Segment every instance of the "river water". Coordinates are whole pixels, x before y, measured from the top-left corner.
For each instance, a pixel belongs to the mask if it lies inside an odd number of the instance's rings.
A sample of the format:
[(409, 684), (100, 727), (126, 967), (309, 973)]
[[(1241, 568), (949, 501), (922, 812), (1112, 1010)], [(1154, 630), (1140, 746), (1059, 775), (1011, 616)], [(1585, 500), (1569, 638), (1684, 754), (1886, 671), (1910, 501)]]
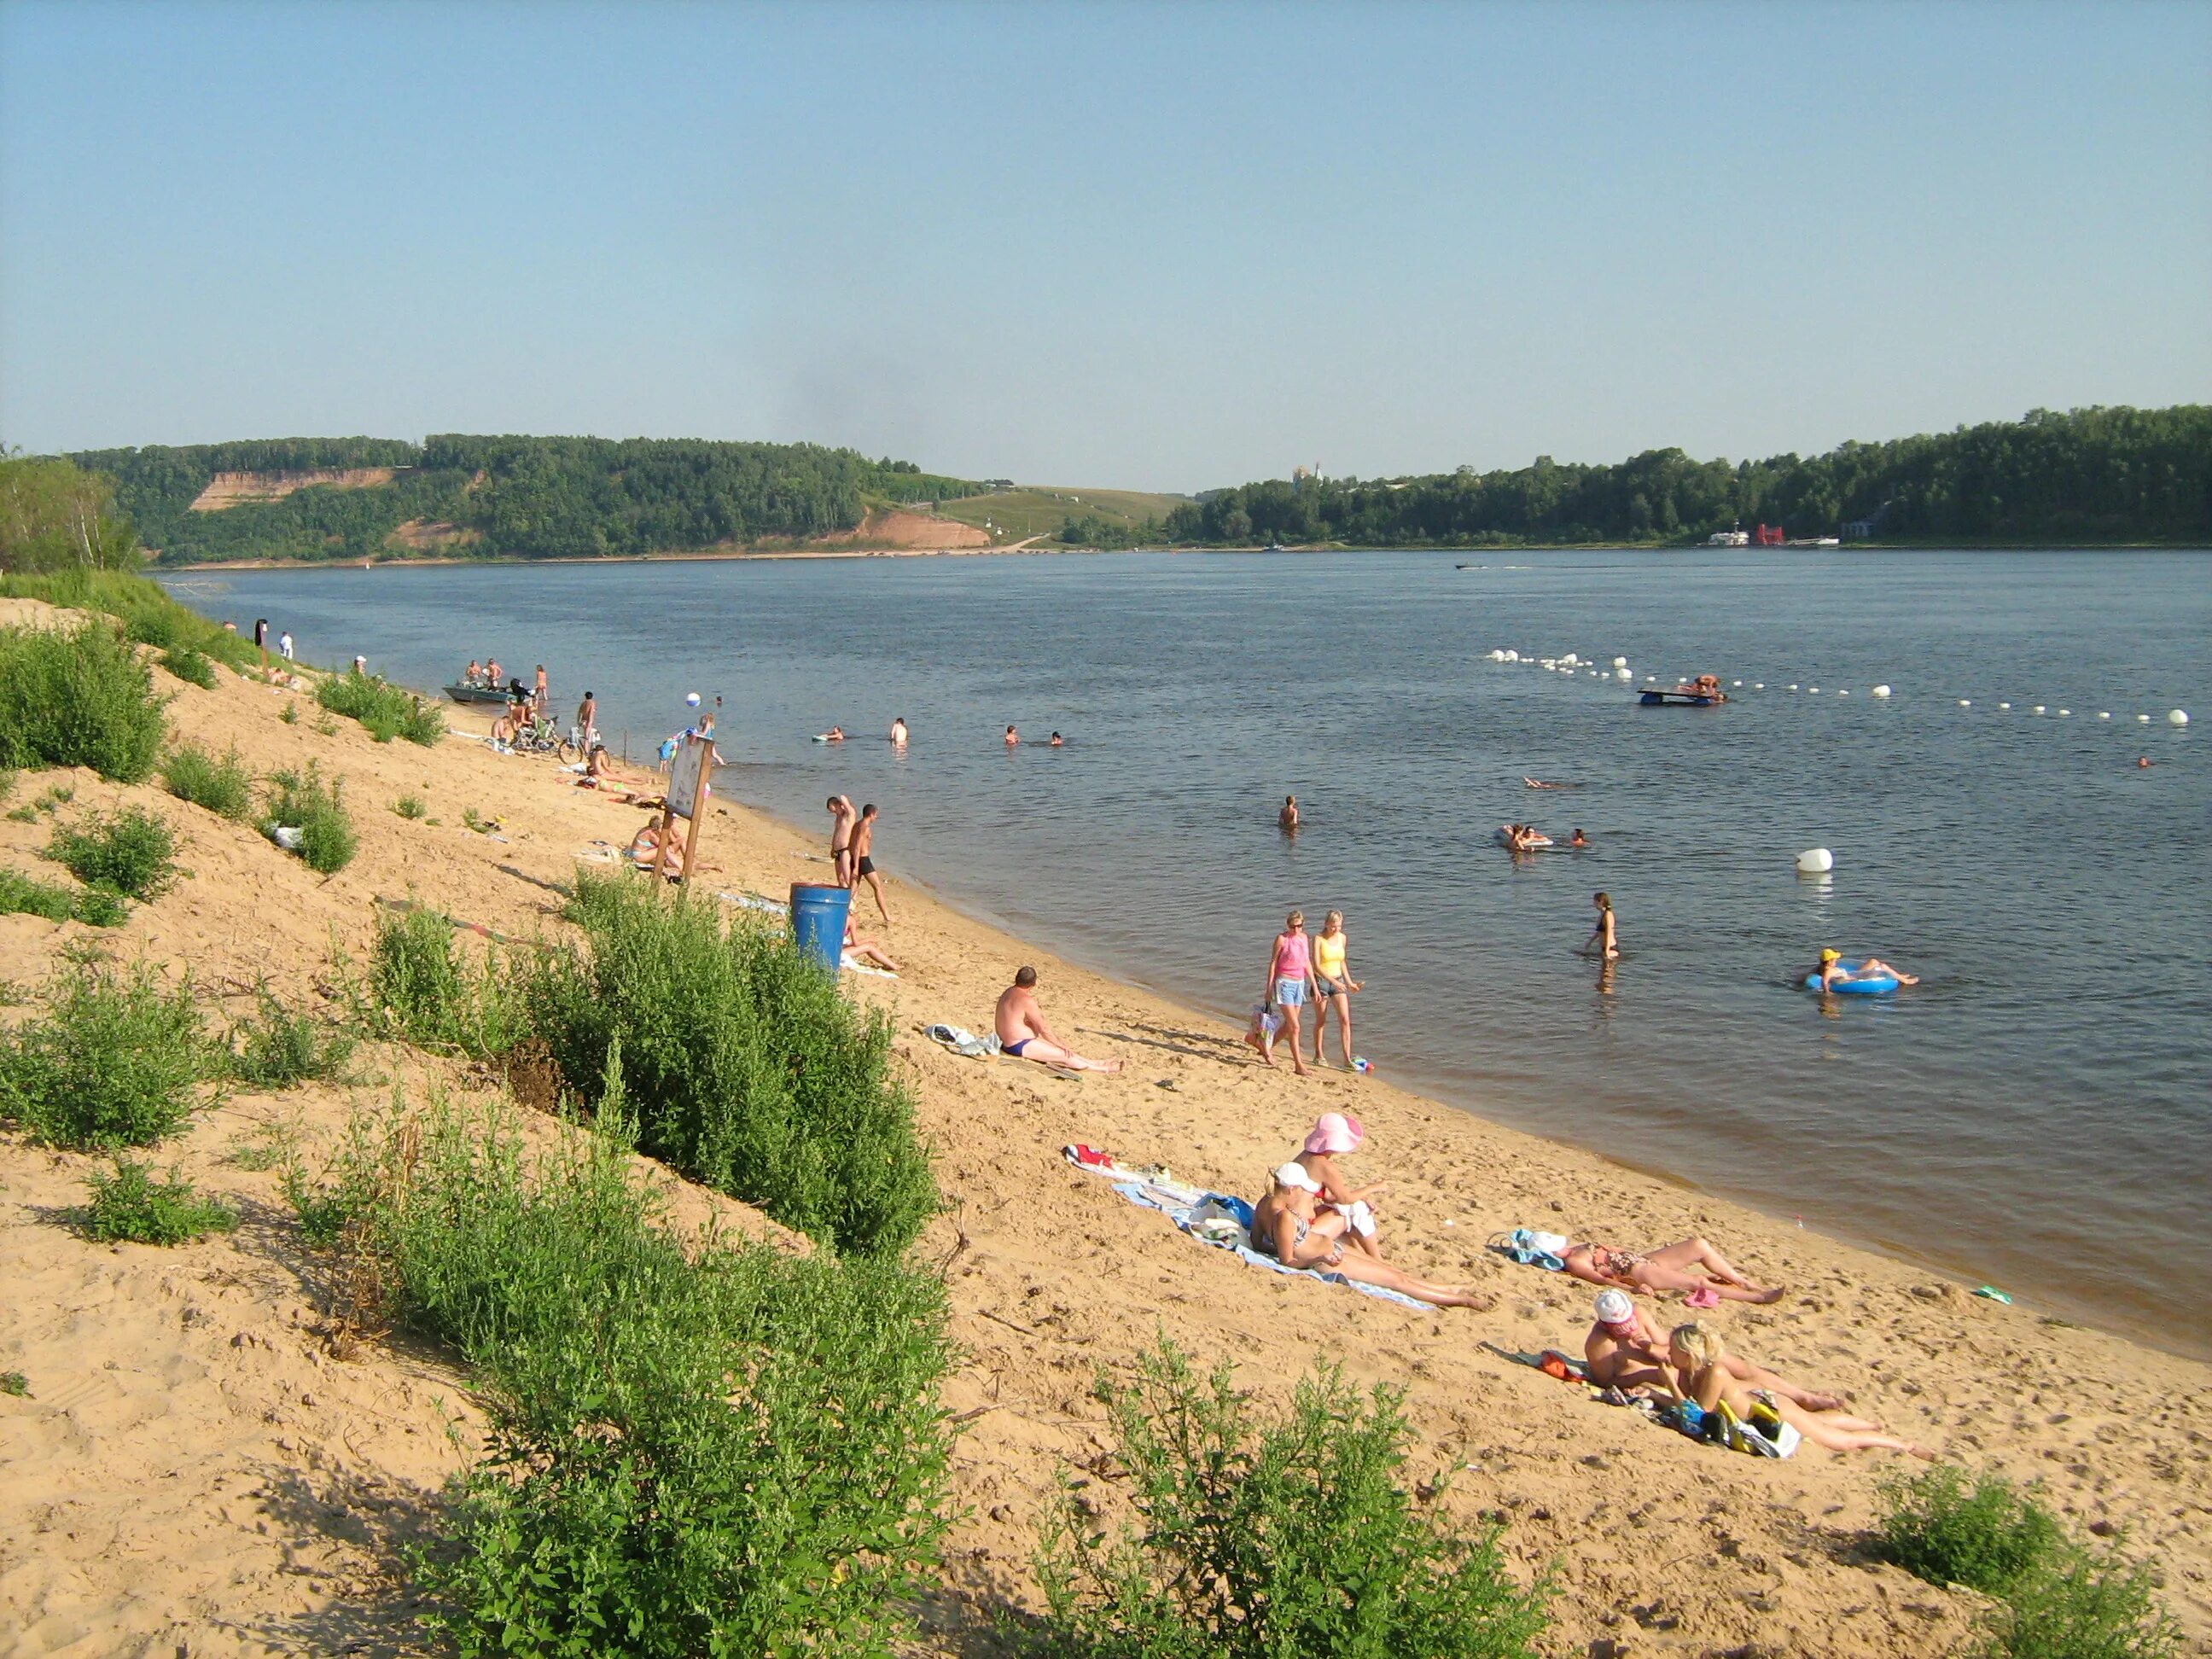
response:
[[(2212, 713), (2212, 554), (1741, 552), (1073, 556), (198, 573), (171, 585), (209, 615), (292, 630), (303, 659), (338, 664), (362, 652), (392, 678), (429, 688), (487, 652), (524, 678), (543, 660), (565, 712), (587, 686), (634, 757), (684, 723), (683, 692), (722, 696), (723, 789), (809, 827), (833, 789), (881, 806), (880, 860), (970, 909), (1112, 973), (1241, 1018), (1285, 908), (1347, 913), (1360, 1048), (1390, 1078), (1491, 1115), (2014, 1291), (2051, 1308), (2203, 1352), (2212, 1322), (2158, 1313), (2212, 1281), (2212, 983), (2203, 969), (2212, 873), (2212, 776), (2196, 729), (2167, 725), (2168, 708)], [(1744, 682), (1725, 708), (1644, 708), (1618, 680), (1489, 660), (1494, 648)], [(1819, 1000), (1794, 987), (1825, 943), (1884, 955), (1925, 979), (1895, 998)], [(1491, 840), (1509, 819), (1589, 834), (1591, 849), (1514, 860)], [(1580, 954), (1597, 888), (1616, 902), (1625, 958), (1609, 970)], [(1794, 873), (1799, 851), (1832, 849), (1827, 881)], [(1274, 827), (1288, 792), (1308, 814), (1295, 841)], [(894, 714), (915, 733), (902, 757), (881, 738)], [(810, 741), (835, 721), (861, 738), (833, 748)]]

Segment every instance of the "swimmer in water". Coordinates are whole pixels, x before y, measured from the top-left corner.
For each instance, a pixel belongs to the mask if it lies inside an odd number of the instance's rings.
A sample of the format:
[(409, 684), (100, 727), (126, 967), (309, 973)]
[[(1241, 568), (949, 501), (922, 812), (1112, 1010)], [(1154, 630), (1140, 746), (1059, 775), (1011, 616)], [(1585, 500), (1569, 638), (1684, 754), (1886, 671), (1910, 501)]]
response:
[(1054, 747), (1065, 746), (1065, 740), (1060, 732), (1054, 731), (1050, 735), (1048, 741), (1048, 746)]
[(1582, 829), (1578, 827), (1574, 830), (1569, 844), (1571, 848), (1587, 848), (1591, 845)]
[(1019, 740), (1016, 726), (1011, 724), (1006, 727), (1004, 739), (1005, 746), (1010, 749), (1018, 745)]
[(1608, 894), (1601, 890), (1594, 895), (1593, 903), (1598, 912), (1598, 920), (1583, 949), (1585, 954), (1595, 954), (1607, 961), (1617, 959), (1620, 955), (1617, 941), (1615, 914)]
[(907, 744), (908, 738), (908, 726), (902, 717), (896, 717), (890, 728), (890, 740), (893, 745), (902, 748)]
[(1904, 973), (1876, 957), (1869, 956), (1849, 972), (1844, 971), (1839, 952), (1832, 948), (1824, 948), (1820, 954), (1820, 963), (1815, 973), (1824, 993), (1839, 985), (1846, 985), (1870, 979), (1893, 978), (1900, 985), (1915, 985), (1920, 982), (1918, 976)]
[(2139, 757), (2136, 764), (2138, 769), (2148, 769), (2153, 766), (2154, 763), (2147, 756)]
[(1300, 828), (1301, 814), (1295, 795), (1285, 795), (1285, 802), (1279, 814), (1279, 827), (1285, 834), (1295, 835)]
[(1561, 789), (1579, 787), (1571, 783), (1541, 781), (1524, 775), (1523, 781), (1526, 787), (1534, 789)]

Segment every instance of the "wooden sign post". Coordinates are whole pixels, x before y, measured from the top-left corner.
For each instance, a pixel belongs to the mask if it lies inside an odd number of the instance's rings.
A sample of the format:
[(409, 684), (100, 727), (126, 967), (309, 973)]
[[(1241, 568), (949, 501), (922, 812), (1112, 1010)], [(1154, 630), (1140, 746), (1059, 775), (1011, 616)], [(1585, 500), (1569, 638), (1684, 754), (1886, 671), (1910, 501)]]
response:
[(701, 826), (711, 793), (709, 769), (714, 746), (712, 738), (690, 732), (673, 757), (656, 842), (654, 867), (655, 877), (665, 878), (674, 818), (688, 819), (688, 829), (678, 880), (687, 886), (696, 856)]

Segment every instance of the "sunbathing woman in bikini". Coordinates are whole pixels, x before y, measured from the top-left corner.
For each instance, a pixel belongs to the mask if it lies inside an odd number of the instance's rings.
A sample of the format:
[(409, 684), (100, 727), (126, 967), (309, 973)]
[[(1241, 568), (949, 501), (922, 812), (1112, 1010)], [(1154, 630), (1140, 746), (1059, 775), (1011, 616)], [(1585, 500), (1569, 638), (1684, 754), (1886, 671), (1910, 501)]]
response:
[(1784, 1295), (1784, 1289), (1760, 1287), (1740, 1273), (1701, 1237), (1693, 1237), (1651, 1252), (1631, 1253), (1590, 1243), (1573, 1244), (1562, 1257), (1567, 1272), (1589, 1283), (1656, 1293), (1712, 1291), (1721, 1298), (1771, 1304)]
[(1936, 1452), (1892, 1435), (1877, 1422), (1834, 1410), (1817, 1411), (1806, 1408), (1790, 1392), (1743, 1380), (1730, 1370), (1725, 1348), (1717, 1334), (1694, 1322), (1670, 1332), (1668, 1364), (1662, 1370), (1665, 1387), (1677, 1404), (1691, 1400), (1708, 1412), (1724, 1403), (1740, 1419), (1747, 1419), (1759, 1396), (1765, 1395), (1782, 1418), (1808, 1439), (1835, 1452), (1880, 1449), (1900, 1450), (1928, 1462), (1936, 1461)]
[(1290, 1267), (1337, 1273), (1357, 1281), (1382, 1286), (1431, 1305), (1484, 1310), (1492, 1305), (1494, 1297), (1461, 1287), (1437, 1285), (1414, 1277), (1360, 1252), (1345, 1252), (1339, 1241), (1346, 1224), (1341, 1212), (1322, 1209), (1318, 1183), (1298, 1164), (1290, 1162), (1276, 1169), (1269, 1193), (1255, 1207), (1251, 1248)]

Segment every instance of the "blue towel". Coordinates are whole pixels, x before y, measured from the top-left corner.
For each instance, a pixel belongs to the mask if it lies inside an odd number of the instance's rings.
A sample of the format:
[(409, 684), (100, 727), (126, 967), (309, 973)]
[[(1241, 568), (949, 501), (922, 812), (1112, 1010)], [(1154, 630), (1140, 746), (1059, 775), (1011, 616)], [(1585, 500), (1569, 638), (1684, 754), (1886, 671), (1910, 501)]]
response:
[(1113, 1189), (1132, 1203), (1164, 1212), (1185, 1233), (1216, 1248), (1231, 1249), (1248, 1264), (1279, 1273), (1316, 1278), (1353, 1289), (1362, 1294), (1426, 1312), (1429, 1305), (1387, 1287), (1360, 1282), (1337, 1272), (1291, 1267), (1244, 1244), (1219, 1243), (1192, 1231), (1193, 1215), (1210, 1203), (1238, 1216), (1240, 1224), (1249, 1231), (1254, 1214), (1252, 1205), (1235, 1195), (1206, 1192), (1195, 1204), (1182, 1202), (1176, 1195), (1138, 1182), (1116, 1182)]

